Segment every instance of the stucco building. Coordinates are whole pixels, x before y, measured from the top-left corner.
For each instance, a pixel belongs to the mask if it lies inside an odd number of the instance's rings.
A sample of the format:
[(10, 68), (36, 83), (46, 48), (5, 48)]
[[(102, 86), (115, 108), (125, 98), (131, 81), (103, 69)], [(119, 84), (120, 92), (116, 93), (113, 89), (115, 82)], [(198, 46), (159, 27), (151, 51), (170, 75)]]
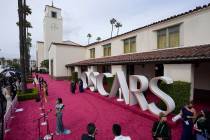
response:
[[(198, 94), (202, 93), (202, 96), (209, 97), (210, 93), (210, 27), (209, 29), (210, 21), (210, 4), (201, 7), (197, 7), (194, 9), (168, 18), (133, 30), (120, 35), (97, 42), (91, 44), (86, 46), (82, 46), (78, 44), (64, 42), (51, 38), (50, 42), (43, 46), (42, 43), (37, 42), (37, 46), (42, 46), (37, 48), (47, 48), (50, 62), (50, 75), (56, 79), (64, 79), (71, 75), (72, 72), (77, 71), (79, 76), (80, 76), (83, 71), (88, 71), (109, 72), (114, 74), (118, 71), (123, 71), (128, 80), (128, 75), (139, 74), (144, 75), (150, 79), (156, 76), (162, 76), (160, 75), (170, 76), (175, 81), (183, 81), (191, 83), (191, 99)], [(46, 6), (45, 11), (52, 11), (59, 8), (56, 8)], [(46, 56), (38, 52), (38, 64), (39, 62), (39, 55), (43, 57)], [(60, 26), (57, 30), (62, 30), (62, 25), (57, 19)], [(59, 35), (63, 31), (58, 31)], [(60, 8), (57, 12), (60, 14)], [(53, 35), (55, 32), (49, 33)]]

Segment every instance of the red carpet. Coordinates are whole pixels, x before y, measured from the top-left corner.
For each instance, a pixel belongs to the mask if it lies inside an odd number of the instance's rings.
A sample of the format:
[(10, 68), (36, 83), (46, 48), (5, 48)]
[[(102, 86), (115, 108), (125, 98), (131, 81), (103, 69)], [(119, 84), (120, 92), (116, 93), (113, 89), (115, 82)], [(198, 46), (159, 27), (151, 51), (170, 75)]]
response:
[[(69, 82), (65, 81), (56, 81), (51, 79), (46, 75), (43, 77), (47, 80), (49, 87), (49, 93), (48, 102), (46, 108), (54, 110), (49, 116), (50, 124), (50, 129), (53, 133), (56, 127), (55, 122), (55, 112), (54, 108), (55, 102), (57, 97), (62, 97), (65, 105), (64, 113), (64, 117), (63, 117), (65, 128), (72, 130), (72, 134), (68, 135), (55, 136), (53, 140), (80, 140), (82, 133), (86, 132), (86, 126), (89, 122), (93, 122), (96, 124), (98, 131), (96, 138), (98, 140), (112, 140), (113, 138), (111, 128), (113, 123), (118, 123), (122, 125), (122, 134), (131, 136), (132, 140), (151, 140), (151, 129), (153, 122), (152, 120), (147, 118), (143, 115), (140, 115), (131, 110), (111, 102), (102, 99), (96, 95), (89, 95), (94, 93), (87, 93), (88, 91), (85, 93), (82, 93), (74, 95), (71, 94), (69, 88)], [(18, 108), (24, 108), (23, 112), (16, 113), (10, 127), (11, 131), (7, 133), (5, 140), (37, 140), (38, 136), (37, 129), (37, 123), (32, 121), (40, 116), (40, 112), (39, 107), (40, 103), (37, 103), (33, 100), (19, 103)], [(179, 140), (181, 128), (179, 126), (172, 129), (173, 140)], [(42, 135), (44, 135), (46, 131), (45, 125), (42, 129)]]

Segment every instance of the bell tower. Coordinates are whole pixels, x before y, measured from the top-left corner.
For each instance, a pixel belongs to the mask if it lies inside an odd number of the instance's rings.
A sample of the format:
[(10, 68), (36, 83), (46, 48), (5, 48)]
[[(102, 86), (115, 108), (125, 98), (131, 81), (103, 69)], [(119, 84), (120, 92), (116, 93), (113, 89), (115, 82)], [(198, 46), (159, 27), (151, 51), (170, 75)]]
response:
[(46, 5), (45, 8), (45, 14), (43, 22), (44, 36), (44, 58), (45, 60), (49, 58), (48, 51), (51, 44), (53, 42), (61, 43), (63, 38), (63, 23), (61, 13), (61, 9), (59, 8), (54, 7), (53, 3), (52, 2), (52, 6)]

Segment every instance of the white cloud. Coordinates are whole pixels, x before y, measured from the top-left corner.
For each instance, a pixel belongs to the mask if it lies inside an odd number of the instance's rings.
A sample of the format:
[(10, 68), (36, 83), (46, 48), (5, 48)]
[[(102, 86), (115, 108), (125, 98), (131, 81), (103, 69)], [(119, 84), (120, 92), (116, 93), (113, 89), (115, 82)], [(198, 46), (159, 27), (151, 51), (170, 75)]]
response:
[[(83, 44), (87, 44), (87, 39), (86, 35), (90, 32), (93, 36), (91, 40), (95, 41), (96, 37), (99, 36), (104, 39), (110, 36), (111, 26), (109, 20), (113, 17), (120, 21), (123, 25), (120, 31), (122, 33), (133, 29), (170, 16), (183, 12), (210, 2), (210, 0), (189, 0), (185, 1), (181, 0), (176, 0), (172, 1), (166, 0), (75, 0), (54, 0), (54, 5), (62, 9), (62, 12), (64, 24), (64, 36), (63, 34), (65, 40), (71, 40)], [(2, 0), (0, 7), (0, 14), (1, 19), (0, 26), (0, 48), (3, 50), (0, 52), (0, 56), (13, 57), (19, 57), (18, 28), (15, 23), (16, 23), (18, 19), (17, 10), (17, 0), (4, 1)], [(34, 27), (30, 31), (32, 34), (33, 47), (32, 50), (32, 58), (35, 58), (35, 42), (39, 40), (43, 40), (43, 27), (44, 7), (46, 4), (51, 5), (51, 0), (26, 0), (32, 9), (32, 14), (29, 19)]]

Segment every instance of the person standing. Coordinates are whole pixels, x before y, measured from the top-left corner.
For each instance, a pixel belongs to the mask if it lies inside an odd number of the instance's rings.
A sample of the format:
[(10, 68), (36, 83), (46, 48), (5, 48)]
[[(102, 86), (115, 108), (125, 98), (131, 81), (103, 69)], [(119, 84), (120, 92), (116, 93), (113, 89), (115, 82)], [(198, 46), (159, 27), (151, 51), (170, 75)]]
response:
[(95, 140), (96, 131), (96, 127), (94, 123), (89, 123), (87, 126), (87, 134), (83, 134), (81, 140)]
[(42, 88), (43, 78), (41, 77), (38, 78), (38, 79), (39, 86), (40, 92)]
[(38, 75), (36, 75), (33, 80), (34, 87), (36, 88), (39, 83), (38, 80)]
[(3, 92), (4, 95), (7, 101), (7, 106), (6, 111), (8, 111), (12, 103), (12, 99), (10, 91), (10, 87), (8, 86), (6, 86)]
[(182, 119), (183, 128), (181, 138), (181, 140), (191, 140), (193, 137), (193, 132), (192, 134), (193, 128), (193, 119), (197, 118), (196, 117), (196, 111), (193, 107), (193, 106), (192, 102), (189, 102), (186, 106), (181, 109), (181, 113)]
[(43, 93), (43, 97), (46, 104), (48, 102), (47, 97), (47, 85), (46, 81), (43, 81), (42, 83)]
[(128, 136), (123, 136), (121, 133), (121, 126), (118, 124), (113, 124), (112, 129), (112, 131), (115, 137), (114, 140), (130, 140), (132, 139)]
[(20, 82), (18, 78), (17, 77), (15, 84), (17, 88), (17, 93), (21, 92), (20, 91)]
[(62, 103), (62, 99), (60, 98), (58, 98), (56, 102), (56, 108), (55, 106), (56, 110), (56, 134), (58, 135), (64, 133), (64, 129), (62, 117), (63, 116), (62, 111), (64, 108), (64, 104)]
[(201, 110), (200, 114), (198, 115), (194, 123), (194, 131), (195, 129), (194, 134), (194, 139), (198, 140), (201, 139), (207, 139), (208, 135), (208, 126), (207, 121), (208, 123), (208, 117), (209, 111), (207, 110)]
[(4, 138), (4, 115), (6, 112), (7, 101), (4, 95), (2, 94), (1, 85), (0, 86), (0, 139), (3, 140)]
[(159, 115), (159, 119), (160, 117), (159, 121), (154, 122), (152, 130), (152, 135), (154, 140), (170, 140), (171, 138), (171, 132), (169, 127), (167, 123), (167, 118), (164, 113), (161, 112)]
[(72, 80), (71, 83), (71, 90), (72, 94), (75, 94), (76, 86), (76, 84), (74, 80)]
[(79, 83), (79, 89), (80, 93), (84, 92), (83, 83), (83, 82), (80, 78)]
[(43, 81), (44, 87), (45, 85), (46, 92), (46, 96), (48, 96), (48, 85), (46, 81)]

